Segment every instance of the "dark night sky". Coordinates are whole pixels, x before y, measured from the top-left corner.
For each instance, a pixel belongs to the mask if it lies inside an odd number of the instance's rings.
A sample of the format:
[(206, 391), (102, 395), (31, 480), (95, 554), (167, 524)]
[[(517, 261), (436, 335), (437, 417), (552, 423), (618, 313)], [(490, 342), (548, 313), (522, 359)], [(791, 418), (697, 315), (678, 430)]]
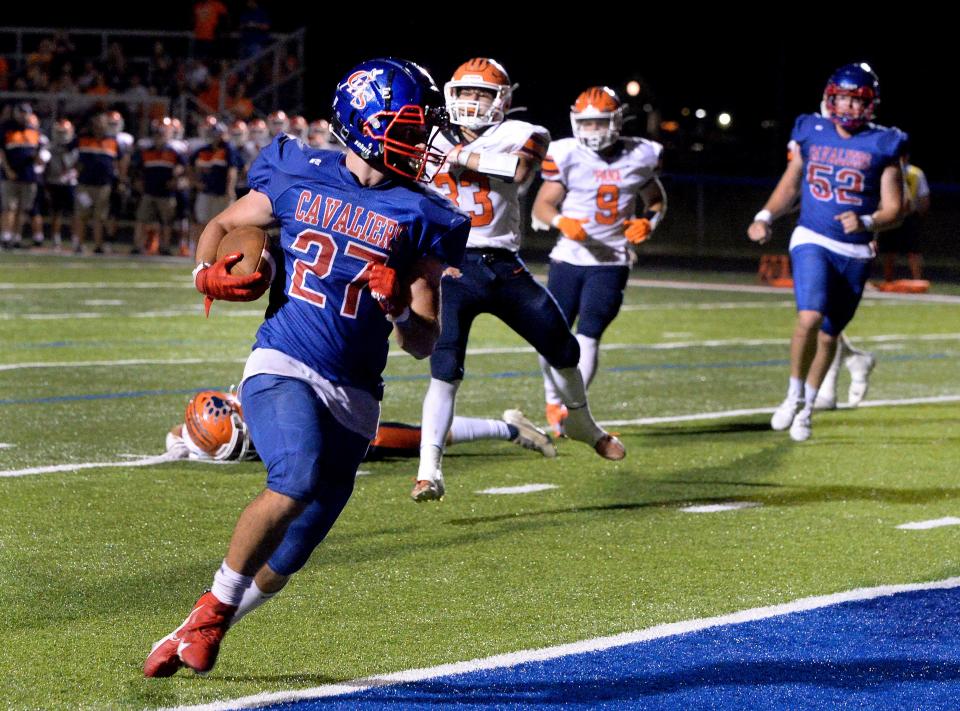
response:
[[(559, 136), (569, 135), (568, 107), (579, 91), (593, 84), (608, 84), (619, 89), (627, 79), (641, 76), (665, 118), (676, 118), (681, 107), (704, 108), (712, 115), (725, 110), (734, 116), (733, 134), (740, 139), (734, 154), (764, 153), (744, 162), (746, 173), (768, 165), (767, 173), (776, 173), (795, 114), (817, 109), (827, 75), (840, 64), (862, 59), (869, 61), (880, 76), (883, 100), (877, 118), (880, 123), (899, 126), (911, 134), (914, 158), (937, 181), (960, 181), (960, 162), (955, 140), (944, 141), (944, 130), (952, 116), (957, 66), (952, 20), (928, 14), (913, 21), (895, 17), (865, 22), (861, 10), (849, 9), (850, 20), (829, 9), (810, 10), (809, 18), (748, 31), (742, 27), (756, 13), (741, 6), (718, 6), (706, 12), (684, 4), (671, 11), (648, 11), (641, 3), (616, 10), (603, 4), (602, 11), (537, 15), (528, 10), (518, 16), (507, 4), (457, 5), (447, 15), (408, 2), (402, 10), (359, 10), (360, 3), (266, 3), (278, 31), (308, 27), (307, 74), (308, 108), (312, 115), (326, 114), (334, 83), (355, 63), (373, 56), (400, 55), (427, 66), (441, 85), (459, 63), (472, 56), (491, 56), (502, 62), (520, 87), (513, 102), (531, 109), (523, 118), (544, 124)], [(165, 2), (163, 11), (127, 24), (136, 28), (185, 29), (191, 27), (191, 1)], [(87, 4), (75, 18), (59, 15), (59, 22), (75, 26), (118, 26), (116, 10)], [(4, 10), (4, 25), (41, 25), (22, 10), (14, 14)], [(763, 132), (758, 127), (765, 118), (779, 121), (776, 128)], [(227, 2), (237, 15), (240, 2)], [(772, 14), (772, 5), (755, 12)], [(344, 8), (358, 7), (356, 15)]]

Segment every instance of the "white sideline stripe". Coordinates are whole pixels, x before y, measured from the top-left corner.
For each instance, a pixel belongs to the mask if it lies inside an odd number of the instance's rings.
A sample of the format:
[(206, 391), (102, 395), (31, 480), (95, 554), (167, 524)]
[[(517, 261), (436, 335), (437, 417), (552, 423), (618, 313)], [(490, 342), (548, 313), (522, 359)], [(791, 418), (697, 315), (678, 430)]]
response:
[[(630, 420), (604, 420), (598, 424), (609, 426), (643, 425), (717, 419), (771, 413), (776, 408), (768, 407), (673, 416), (642, 418)], [(27, 469), (0, 471), (0, 477), (11, 477), (61, 472), (104, 467), (144, 466), (177, 460), (164, 453), (156, 457), (150, 457), (137, 461), (125, 461), (101, 463), (83, 463), (41, 466)], [(960, 394), (939, 396), (893, 400), (864, 401), (858, 407), (873, 407), (960, 402)], [(839, 408), (847, 408), (845, 404)]]
[(222, 362), (227, 363), (231, 362), (244, 363), (246, 358), (228, 359), (184, 358), (186, 359), (133, 359), (71, 362), (67, 361), (0, 364), (0, 371), (5, 371), (21, 369), (50, 368), (108, 367), (135, 365), (173, 365), (196, 364)]
[(88, 469), (119, 467), (130, 467), (149, 466), (178, 460), (167, 452), (160, 455), (147, 457), (137, 460), (128, 460), (112, 462), (88, 463), (77, 463), (34, 467), (16, 470), (10, 470), (0, 471), (0, 478), (9, 478), (41, 474), (76, 471)]
[(47, 290), (116, 288), (121, 290), (136, 289), (147, 289), (175, 287), (179, 288), (191, 284), (190, 280), (179, 279), (162, 282), (67, 282), (22, 284), (12, 283), (0, 283), (0, 290), (14, 291), (19, 290)]
[(553, 484), (530, 484), (510, 487), (496, 487), (474, 492), (478, 494), (495, 495), (507, 495), (531, 493), (554, 489), (559, 487)]
[(9, 443), (0, 443), (0, 449), (7, 449), (15, 447), (16, 445)]
[(126, 303), (124, 300), (114, 299), (88, 299), (81, 302), (87, 306), (120, 306)]
[(954, 517), (945, 517), (942, 518), (924, 521), (907, 523), (896, 526), (897, 529), (908, 530), (925, 530), (945, 526), (960, 525), (960, 518)]
[[(775, 407), (760, 408), (744, 409), (682, 415), (658, 417), (651, 417), (623, 420), (604, 420), (598, 423), (608, 427), (613, 426), (644, 425), (718, 419), (773, 413)], [(895, 406), (903, 406), (923, 404), (935, 404), (960, 402), (960, 395), (943, 395), (936, 396), (900, 399), (876, 400), (860, 402), (859, 408)], [(854, 409), (843, 403), (839, 403), (837, 409)]]
[(709, 302), (699, 303), (667, 302), (656, 304), (629, 304), (621, 306), (620, 311), (628, 312), (639, 311), (677, 310), (700, 310), (704, 311), (746, 309), (778, 307), (793, 307), (795, 302), (791, 300), (776, 301), (770, 300), (769, 301)]
[[(0, 314), (0, 320), (33, 320), (37, 321), (52, 320), (95, 319), (107, 318), (111, 319), (128, 318), (179, 318), (185, 316), (200, 316), (203, 312), (200, 304), (176, 310), (171, 310), (125, 313), (86, 312), (58, 313), (8, 314)], [(250, 309), (236, 310), (221, 310), (217, 315), (221, 317), (235, 317), (262, 316), (265, 309)]]
[(713, 513), (759, 507), (761, 504), (754, 502), (732, 502), (721, 504), (699, 505), (688, 506), (678, 509), (683, 512), (694, 513)]
[(164, 711), (226, 711), (230, 709), (249, 708), (298, 700), (325, 698), (360, 692), (374, 688), (421, 681), (480, 671), (512, 667), (527, 663), (546, 661), (566, 656), (595, 652), (709, 629), (751, 622), (813, 610), (849, 602), (870, 600), (915, 591), (952, 589), (960, 586), (960, 576), (943, 580), (923, 583), (879, 586), (871, 588), (861, 588), (833, 594), (803, 598), (786, 603), (750, 609), (713, 617), (661, 624), (645, 629), (538, 649), (525, 650), (478, 659), (368, 677), (346, 682), (290, 691), (266, 692), (240, 698), (190, 706), (173, 707)]

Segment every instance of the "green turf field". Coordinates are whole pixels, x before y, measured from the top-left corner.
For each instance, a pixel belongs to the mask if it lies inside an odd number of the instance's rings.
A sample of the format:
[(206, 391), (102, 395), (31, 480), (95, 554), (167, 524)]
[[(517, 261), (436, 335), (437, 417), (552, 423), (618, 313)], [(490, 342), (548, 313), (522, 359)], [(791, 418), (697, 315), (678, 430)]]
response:
[[(451, 449), (444, 462), (448, 496), (438, 504), (415, 504), (407, 498), (417, 463), (400, 460), (364, 465), (352, 500), (326, 542), (278, 598), (230, 631), (216, 668), (206, 679), (182, 672), (170, 679), (144, 680), (140, 669), (151, 643), (178, 625), (217, 569), (238, 512), (263, 486), (261, 464), (172, 463), (47, 471), (57, 465), (136, 463), (163, 450), (164, 435), (195, 390), (237, 382), (264, 304), (217, 304), (206, 321), (185, 260), (149, 262), (2, 253), (0, 257), (0, 492), (0, 705), (12, 708), (139, 708), (176, 705), (292, 688), (554, 644), (865, 586), (940, 579), (960, 573), (957, 526), (905, 532), (898, 524), (960, 515), (960, 431), (956, 402), (904, 405), (897, 401), (960, 395), (960, 301), (865, 300), (848, 334), (880, 359), (867, 400), (893, 403), (815, 416), (813, 440), (799, 445), (767, 429), (767, 414), (643, 424), (636, 420), (776, 406), (784, 393), (792, 313), (791, 294), (642, 287), (629, 287), (624, 311), (610, 329), (590, 399), (597, 419), (614, 422), (629, 451), (624, 463), (606, 463), (581, 444), (563, 442), (553, 462), (505, 442), (474, 443)], [(496, 416), (511, 406), (542, 419), (542, 384), (534, 355), (501, 323), (480, 319), (470, 346), (493, 351), (470, 355), (457, 406), (461, 415)], [(384, 419), (417, 422), (428, 366), (399, 353), (389, 361)], [(736, 283), (729, 275), (638, 272), (634, 277)], [(733, 501), (760, 506), (705, 515), (681, 511), (685, 505)], [(536, 483), (557, 488), (523, 495), (483, 495), (483, 489)]]

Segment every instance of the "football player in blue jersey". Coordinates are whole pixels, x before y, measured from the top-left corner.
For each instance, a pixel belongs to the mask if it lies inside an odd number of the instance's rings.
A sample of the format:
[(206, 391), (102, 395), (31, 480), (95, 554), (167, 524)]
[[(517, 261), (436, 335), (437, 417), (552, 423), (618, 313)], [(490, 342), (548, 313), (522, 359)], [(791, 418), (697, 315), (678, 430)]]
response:
[(791, 342), (791, 370), (787, 396), (771, 417), (773, 430), (788, 430), (794, 441), (803, 441), (811, 437), (811, 417), (818, 390), (834, 358), (838, 337), (856, 312), (873, 260), (874, 233), (895, 227), (902, 217), (902, 180), (900, 160), (906, 149), (907, 135), (896, 128), (885, 128), (871, 122), (879, 97), (879, 79), (866, 62), (842, 66), (829, 79), (823, 96), (822, 113), (798, 116), (790, 139), (791, 159), (775, 190), (747, 230), (750, 239), (761, 244), (771, 238), (771, 222), (788, 211), (799, 195), (800, 216), (789, 245), (798, 315)]
[(443, 160), (429, 145), (428, 135), (444, 121), (443, 99), (429, 74), (411, 61), (378, 58), (358, 65), (338, 84), (333, 103), (333, 132), (349, 149), (346, 154), (312, 149), (280, 132), (261, 153), (249, 172), (250, 192), (218, 215), (205, 228), (198, 243), (195, 285), (208, 299), (253, 300), (268, 288), (268, 275), (233, 276), (228, 270), (242, 255), (229, 255), (214, 263), (218, 245), (228, 232), (240, 226), (280, 224), (279, 277), (273, 281), (267, 313), (246, 366), (239, 396), (250, 435), (267, 470), (266, 487), (240, 515), (224, 561), (214, 577), (212, 590), (202, 595), (184, 623), (157, 643), (143, 666), (145, 676), (169, 676), (185, 665), (202, 674), (214, 666), (222, 638), (233, 621), (270, 598), (306, 561), (337, 519), (352, 491), (356, 471), (377, 428), (390, 332), (395, 330), (398, 345), (419, 359), (429, 356), (439, 335), (439, 283), (443, 268), (461, 264), (470, 221), (441, 197), (417, 184), (429, 163)]

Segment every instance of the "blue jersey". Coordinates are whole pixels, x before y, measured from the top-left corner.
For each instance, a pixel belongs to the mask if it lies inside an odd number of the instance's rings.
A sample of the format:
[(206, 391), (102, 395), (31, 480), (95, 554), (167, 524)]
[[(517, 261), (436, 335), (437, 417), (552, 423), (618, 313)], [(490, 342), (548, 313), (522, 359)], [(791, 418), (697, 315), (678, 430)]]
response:
[(449, 265), (460, 266), (471, 221), (442, 197), (412, 183), (390, 178), (372, 187), (362, 187), (346, 167), (344, 154), (312, 149), (281, 133), (260, 154), (249, 170), (249, 187), (268, 196), (281, 229), (280, 246), (282, 259), (276, 259), (279, 273), (274, 282), (265, 320), (258, 331), (254, 347), (276, 349), (305, 364), (334, 384), (361, 388), (380, 398), (391, 325), (366, 286), (366, 273), (371, 263), (385, 263), (396, 269), (401, 280), (417, 260), (427, 255)]
[(807, 114), (798, 116), (791, 135), (791, 147), (800, 151), (804, 170), (802, 182), (799, 224), (832, 239), (848, 243), (865, 244), (871, 241), (873, 235), (867, 231), (845, 234), (836, 216), (849, 210), (861, 215), (868, 215), (877, 210), (880, 200), (881, 176), (885, 168), (898, 162), (906, 150), (907, 135), (898, 129), (869, 124), (862, 130), (848, 138), (841, 137), (832, 121), (817, 114)]

